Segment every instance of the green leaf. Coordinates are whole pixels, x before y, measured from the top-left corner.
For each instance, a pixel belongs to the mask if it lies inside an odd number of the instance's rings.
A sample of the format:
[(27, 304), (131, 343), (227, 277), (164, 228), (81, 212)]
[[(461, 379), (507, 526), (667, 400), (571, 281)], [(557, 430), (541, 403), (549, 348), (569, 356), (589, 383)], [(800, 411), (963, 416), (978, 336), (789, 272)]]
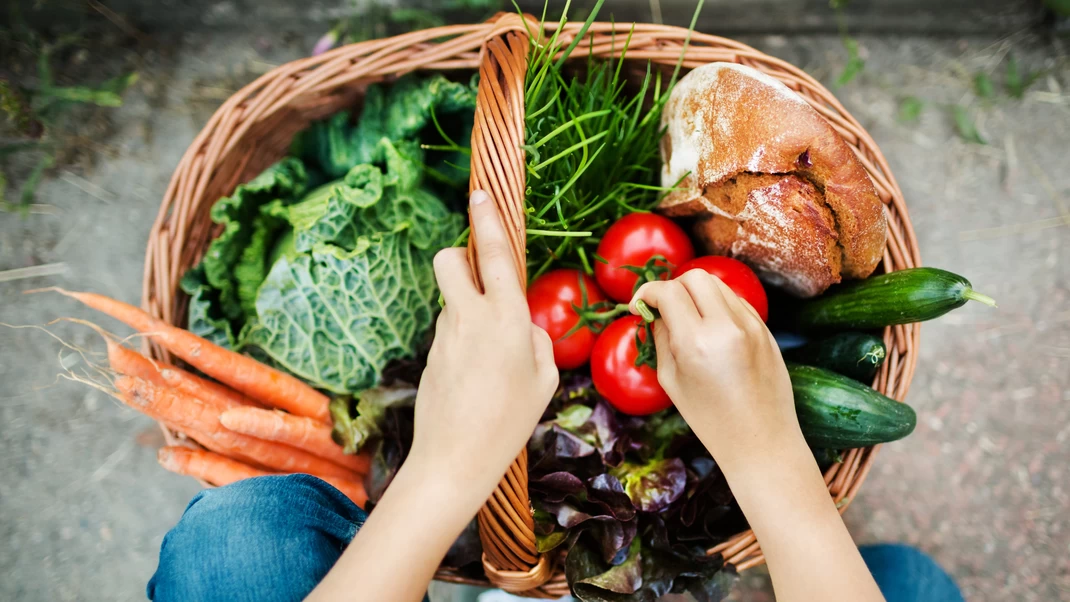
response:
[(604, 562), (601, 554), (597, 552), (584, 541), (580, 540), (569, 550), (565, 560), (565, 569), (566, 579), (570, 586), (608, 570), (608, 564)]
[[(202, 263), (207, 284), (217, 290), (221, 315), (231, 321), (240, 322), (245, 317), (236, 266), (241, 263), (247, 266), (245, 276), (249, 277), (254, 270), (248, 269), (256, 262), (252, 256), (244, 256), (257, 231), (255, 223), (261, 214), (261, 207), (277, 199), (283, 204), (299, 197), (307, 184), (308, 176), (301, 162), (292, 158), (286, 158), (270, 167), (251, 181), (237, 187), (232, 196), (222, 198), (214, 204), (211, 210), (211, 219), (224, 227), (222, 233), (210, 243)], [(261, 232), (256, 251), (266, 253), (271, 237), (269, 233)], [(282, 222), (265, 221), (260, 228)], [(251, 282), (247, 280), (245, 295), (247, 299)]]
[(1008, 57), (1005, 85), (1010, 96), (1017, 99), (1023, 98), (1026, 91), (1042, 74), (1041, 72), (1031, 72), (1027, 71), (1023, 76), (1016, 58), (1013, 54), (1009, 54)]
[(1009, 54), (1008, 58), (1005, 82), (1008, 92), (1012, 97), (1020, 99), (1024, 96), (1024, 87), (1016, 58), (1013, 54)]
[(992, 99), (994, 96), (994, 86), (990, 77), (986, 74), (982, 72), (975, 75), (973, 80), (974, 90), (978, 97), (985, 99)]
[(122, 94), (128, 86), (137, 81), (139, 73), (133, 72), (107, 81), (97, 88), (86, 86), (56, 87), (50, 86), (41, 88), (35, 96), (35, 104), (40, 108), (49, 103), (54, 101), (90, 104), (105, 107), (118, 107), (122, 105)]
[(591, 416), (593, 412), (593, 408), (580, 404), (575, 404), (566, 407), (556, 414), (556, 418), (553, 422), (570, 431), (575, 431), (584, 425)]
[(567, 539), (568, 533), (567, 531), (554, 531), (547, 535), (536, 535), (536, 548), (539, 553), (546, 553), (560, 546)]
[(386, 160), (387, 170), (383, 181), (386, 186), (385, 200), (358, 213), (355, 219), (367, 230), (391, 231), (407, 224), (411, 229), (411, 243), (421, 250), (438, 249), (448, 246), (457, 238), (463, 226), (463, 216), (451, 211), (439, 197), (428, 189), (419, 187), (422, 177), (421, 165), (424, 153), (416, 143), (405, 141), (394, 144), (384, 138), (380, 143)]
[(906, 123), (910, 123), (917, 122), (924, 107), (923, 101), (913, 96), (907, 96), (900, 101), (898, 117), (901, 122)]
[(360, 236), (382, 231), (381, 227), (363, 228), (353, 219), (359, 210), (375, 205), (382, 199), (383, 193), (382, 171), (369, 164), (355, 166), (348, 172), (343, 180), (326, 184), (313, 191), (305, 198), (288, 208), (289, 220), (295, 232), (294, 245), (296, 250), (303, 253), (311, 250), (316, 244), (331, 243), (346, 249), (354, 249)]
[(953, 105), (951, 109), (957, 132), (962, 139), (968, 142), (980, 144), (984, 145), (986, 142), (980, 134), (966, 108), (960, 105)]
[(644, 512), (657, 512), (665, 509), (682, 495), (686, 487), (686, 471), (682, 462), (679, 458), (654, 459), (644, 464), (625, 462), (609, 472), (619, 479), (635, 508)]
[[(330, 243), (345, 249), (356, 248), (359, 238), (405, 228), (411, 229), (410, 243), (422, 250), (437, 249), (449, 246), (462, 229), (463, 217), (453, 212), (431, 191), (418, 187), (421, 173), (418, 165), (401, 155), (388, 140), (382, 139), (382, 145), (386, 151), (388, 172), (385, 176), (373, 165), (359, 165), (351, 170), (342, 181), (328, 184), (317, 189), (300, 202), (288, 207), (288, 219), (294, 227), (296, 251), (307, 252), (316, 244)], [(419, 153), (419, 148), (414, 145), (399, 144), (402, 148)]]
[(270, 268), (269, 255), (278, 234), (287, 225), (283, 221), (270, 215), (261, 214), (254, 218), (251, 235), (247, 246), (243, 249), (238, 261), (233, 268), (233, 276), (237, 286), (237, 295), (244, 316), (254, 316), (256, 295), (260, 285), (266, 277)]
[(180, 282), (181, 289), (190, 296), (188, 308), (188, 323), (186, 328), (189, 332), (227, 349), (234, 349), (236, 342), (230, 322), (217, 314), (218, 302), (218, 292), (207, 283), (202, 266), (198, 266), (185, 274)]
[(36, 190), (40, 183), (44, 175), (45, 171), (53, 166), (55, 158), (50, 149), (37, 162), (23, 183), (20, 196), (20, 203), (24, 206), (31, 204), (36, 194)]
[(565, 575), (574, 595), (583, 602), (654, 602), (669, 593), (688, 594), (698, 602), (720, 602), (727, 597), (738, 577), (736, 571), (726, 568), (718, 556), (708, 557), (700, 550), (694, 550), (694, 556), (648, 547), (636, 536), (628, 548), (629, 554), (617, 567), (607, 564), (602, 557), (582, 536), (568, 552), (565, 561)]
[[(295, 138), (292, 153), (311, 165), (315, 165), (330, 178), (339, 178), (356, 165), (368, 162), (368, 158), (360, 155), (359, 150), (352, 142), (352, 117), (350, 113), (342, 111), (325, 120), (312, 123), (307, 130)], [(378, 86), (370, 86), (365, 100), (366, 106), (379, 92)]]
[(643, 441), (649, 444), (651, 448), (655, 450), (655, 455), (660, 456), (679, 437), (690, 435), (692, 431), (680, 414), (673, 410), (667, 410), (652, 415), (648, 417), (642, 429)]
[(436, 287), (430, 255), (411, 246), (407, 228), (396, 232), (360, 240), (361, 244), (352, 252), (332, 245), (319, 245), (308, 255), (279, 259), (261, 286), (256, 305), (259, 322), (251, 327), (245, 342), (258, 346), (288, 371), (312, 383), (315, 387), (339, 393), (360, 391), (378, 384), (384, 367), (393, 360), (412, 356), (419, 340), (425, 336), (432, 323)]
[(597, 599), (604, 592), (612, 592), (618, 594), (634, 594), (643, 584), (643, 572), (641, 552), (641, 539), (637, 537), (632, 540), (626, 559), (621, 564), (611, 567), (604, 572), (587, 577), (572, 584), (573, 589), (580, 598), (586, 600)]
[(345, 397), (336, 397), (330, 404), (333, 425), (333, 435), (342, 445), (345, 454), (358, 454), (367, 443), (376, 439), (382, 434), (381, 423), (389, 408), (413, 406), (416, 396), (416, 388), (408, 385), (391, 387), (377, 387), (358, 392), (354, 416), (349, 410), (349, 399)]
[[(292, 152), (306, 161), (315, 163), (329, 178), (340, 178), (354, 166), (367, 163), (381, 164), (387, 160), (386, 149), (379, 144), (384, 137), (392, 142), (407, 141), (438, 145), (445, 141), (434, 126), (432, 115), (436, 115), (439, 123), (446, 123), (445, 131), (452, 131), (452, 139), (465, 144), (469, 140), (475, 105), (475, 86), (451, 81), (440, 75), (425, 78), (409, 75), (400, 79), (388, 88), (380, 85), (368, 86), (359, 119), (354, 126), (351, 114), (343, 113), (314, 124), (295, 140)], [(463, 152), (438, 152), (431, 168), (454, 186), (462, 184), (468, 179), (466, 170), (449, 167), (446, 163), (467, 166), (469, 159)]]
[(837, 87), (843, 86), (855, 79), (864, 69), (865, 63), (859, 54), (859, 46), (858, 42), (855, 38), (848, 36), (843, 36), (842, 43), (848, 54), (848, 59), (843, 70), (835, 82)]

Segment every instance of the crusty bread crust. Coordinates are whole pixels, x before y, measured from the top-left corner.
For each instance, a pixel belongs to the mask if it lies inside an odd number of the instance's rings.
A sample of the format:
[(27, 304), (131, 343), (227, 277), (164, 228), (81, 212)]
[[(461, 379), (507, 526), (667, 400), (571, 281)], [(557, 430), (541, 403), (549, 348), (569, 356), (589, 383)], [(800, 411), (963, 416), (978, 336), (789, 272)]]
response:
[[(715, 190), (732, 181), (753, 193), (750, 197), (782, 194), (785, 198), (765, 206), (765, 214), (751, 209), (744, 220), (742, 209), (734, 212), (735, 232), (722, 220), (699, 220), (696, 233), (710, 249), (728, 249), (728, 253), (762, 269), (767, 280), (782, 283), (792, 293), (812, 297), (843, 277), (860, 278), (870, 275), (883, 255), (887, 230), (885, 210), (863, 165), (826, 119), (784, 84), (754, 69), (732, 63), (714, 63), (694, 69), (677, 83), (661, 117), (668, 131), (662, 141), (662, 185), (680, 187), (666, 196), (659, 209), (671, 216), (696, 216), (724, 214), (724, 196)], [(831, 235), (822, 237), (813, 218), (806, 221), (815, 228), (784, 230), (774, 226), (776, 221), (802, 226), (797, 216), (772, 214), (768, 211), (796, 211), (800, 206), (831, 218)], [(738, 179), (746, 174), (764, 174), (776, 179), (794, 178), (779, 189), (769, 180)], [(771, 256), (796, 258), (773, 267)], [(813, 188), (804, 192), (802, 180)]]
[(741, 174), (720, 186), (707, 189), (707, 202), (717, 209), (695, 223), (694, 230), (706, 253), (746, 258), (749, 264), (764, 281), (804, 297), (814, 296), (839, 281), (841, 265), (834, 220), (813, 184), (797, 176)]

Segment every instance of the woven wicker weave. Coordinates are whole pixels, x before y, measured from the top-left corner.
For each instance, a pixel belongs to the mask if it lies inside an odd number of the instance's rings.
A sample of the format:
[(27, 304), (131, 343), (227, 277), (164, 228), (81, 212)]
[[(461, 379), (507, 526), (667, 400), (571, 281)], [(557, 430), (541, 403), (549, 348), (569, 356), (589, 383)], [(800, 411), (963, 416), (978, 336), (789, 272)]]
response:
[[(294, 135), (312, 122), (354, 105), (367, 85), (414, 71), (480, 70), (475, 126), (472, 138), (471, 187), (487, 190), (503, 214), (518, 267), (524, 273), (525, 222), (524, 217), (524, 83), (530, 32), (554, 31), (556, 23), (541, 29), (535, 20), (504, 14), (486, 23), (441, 27), (347, 46), (274, 69), (226, 100), (189, 147), (175, 171), (150, 234), (144, 274), (143, 306), (153, 314), (180, 326), (184, 321), (186, 299), (178, 287), (182, 274), (199, 260), (216, 229), (208, 217), (211, 204), (282, 157)], [(626, 59), (672, 66), (683, 56), (684, 69), (716, 61), (735, 62), (756, 68), (787, 84), (818, 110), (850, 144), (871, 175), (889, 214), (889, 234), (882, 267), (886, 272), (920, 265), (916, 241), (899, 188), (875, 142), (822, 85), (796, 67), (732, 40), (696, 33), (689, 35), (687, 29), (657, 25), (594, 23), (574, 56), (618, 57), (629, 30), (632, 34)], [(527, 456), (522, 452), (478, 515), (487, 579), (497, 587), (535, 597), (559, 597), (569, 591), (557, 556), (536, 553), (533, 519), (527, 488)], [(890, 327), (883, 332), (889, 355), (873, 386), (898, 401), (904, 398), (913, 375), (920, 328), (916, 325)], [(841, 511), (845, 510), (868, 474), (879, 446), (849, 451), (842, 462), (826, 470), (825, 480)], [(765, 561), (753, 533), (748, 530), (711, 549), (742, 571)], [(484, 584), (443, 566), (436, 578), (447, 581)], [(561, 35), (566, 42), (575, 36), (580, 25), (566, 25)], [(166, 357), (162, 349), (152, 349), (156, 357)]]

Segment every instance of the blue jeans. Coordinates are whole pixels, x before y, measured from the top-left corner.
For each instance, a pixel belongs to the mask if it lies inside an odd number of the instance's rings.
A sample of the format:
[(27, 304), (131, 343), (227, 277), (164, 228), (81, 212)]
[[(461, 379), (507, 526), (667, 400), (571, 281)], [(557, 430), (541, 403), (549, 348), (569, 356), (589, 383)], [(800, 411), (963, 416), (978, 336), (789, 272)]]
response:
[(147, 598), (156, 602), (299, 602), (307, 596), (334, 564), (366, 519), (366, 513), (336, 489), (320, 479), (305, 474), (246, 479), (224, 487), (201, 491), (191, 500), (178, 524), (166, 535), (161, 545), (159, 566), (147, 586)]
[[(298, 602), (305, 598), (333, 565), (367, 518), (365, 512), (324, 481), (307, 475), (256, 477), (224, 487), (202, 491), (192, 499), (178, 524), (166, 535), (161, 546), (159, 566), (147, 586), (147, 597), (155, 602)], [(888, 602), (960, 602), (964, 600), (950, 577), (924, 553), (903, 545), (864, 546), (860, 551)]]

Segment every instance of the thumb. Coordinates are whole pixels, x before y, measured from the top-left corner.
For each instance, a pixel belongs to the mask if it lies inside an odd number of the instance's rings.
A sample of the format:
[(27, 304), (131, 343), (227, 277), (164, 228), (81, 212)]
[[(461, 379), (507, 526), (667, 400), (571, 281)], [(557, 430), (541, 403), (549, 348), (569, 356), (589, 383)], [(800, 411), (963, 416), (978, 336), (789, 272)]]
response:
[(531, 328), (531, 333), (534, 356), (537, 370), (550, 369), (556, 371), (556, 366), (554, 363), (553, 342), (547, 331), (532, 323)]
[(548, 333), (540, 327), (532, 324), (531, 329), (531, 333), (536, 372), (540, 378), (552, 379), (552, 388), (556, 390), (559, 379), (559, 371), (554, 361), (553, 342)]

